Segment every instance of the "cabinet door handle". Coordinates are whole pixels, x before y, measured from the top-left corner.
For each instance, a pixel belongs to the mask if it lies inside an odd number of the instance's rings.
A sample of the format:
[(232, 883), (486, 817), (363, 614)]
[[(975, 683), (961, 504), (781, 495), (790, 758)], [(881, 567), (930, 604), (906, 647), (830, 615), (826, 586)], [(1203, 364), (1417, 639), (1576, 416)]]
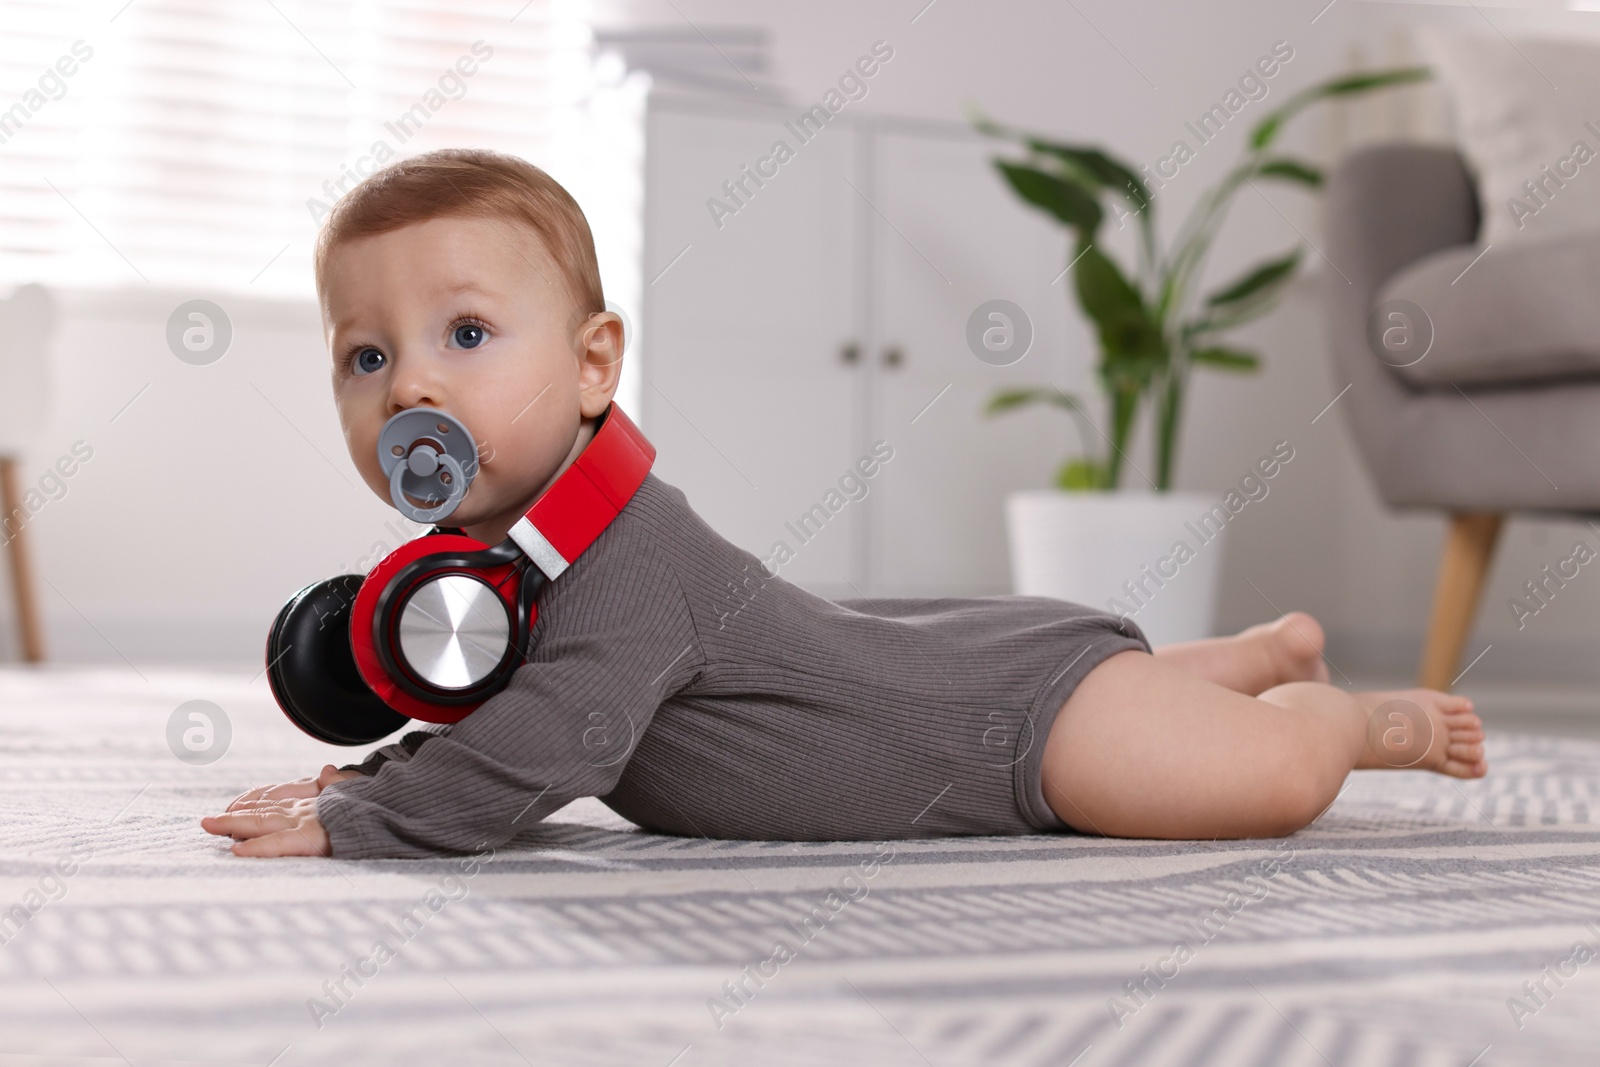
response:
[(902, 349), (898, 346), (890, 346), (883, 351), (882, 358), (882, 362), (885, 366), (892, 367), (899, 367), (904, 361), (904, 354)]
[(860, 359), (860, 346), (852, 341), (841, 346), (839, 353), (839, 358), (842, 363), (848, 365), (853, 365), (858, 363)]

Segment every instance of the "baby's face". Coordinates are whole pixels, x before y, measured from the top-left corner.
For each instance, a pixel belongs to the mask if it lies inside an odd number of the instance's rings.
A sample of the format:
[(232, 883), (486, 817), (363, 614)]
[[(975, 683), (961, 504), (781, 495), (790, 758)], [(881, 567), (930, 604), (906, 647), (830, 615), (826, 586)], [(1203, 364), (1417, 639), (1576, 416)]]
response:
[(386, 502), (391, 496), (375, 450), (382, 426), (396, 412), (419, 406), (443, 409), (463, 421), (479, 445), (479, 471), (462, 503), (444, 521), (487, 543), (495, 544), (593, 435), (592, 420), (604, 411), (616, 388), (621, 359), (621, 324), (615, 315), (577, 316), (560, 270), (533, 233), (517, 223), (497, 219), (439, 218), (344, 242), (330, 252), (321, 307), (331, 354), (334, 393), (348, 449), (365, 482)]

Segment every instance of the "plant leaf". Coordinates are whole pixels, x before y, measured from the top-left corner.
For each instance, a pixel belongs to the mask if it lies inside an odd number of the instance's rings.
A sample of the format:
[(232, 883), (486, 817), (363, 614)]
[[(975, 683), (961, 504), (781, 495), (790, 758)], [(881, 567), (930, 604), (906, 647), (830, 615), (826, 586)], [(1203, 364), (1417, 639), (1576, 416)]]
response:
[(1431, 69), (1423, 67), (1393, 69), (1386, 71), (1340, 77), (1315, 85), (1292, 96), (1282, 107), (1266, 116), (1251, 133), (1250, 143), (1251, 149), (1261, 149), (1273, 140), (1287, 119), (1307, 105), (1323, 98), (1361, 93), (1388, 86), (1426, 80), (1432, 77)]
[(1166, 361), (1166, 348), (1159, 325), (1153, 320), (1138, 293), (1115, 264), (1091, 244), (1079, 249), (1074, 281), (1080, 305), (1098, 329), (1102, 352), (1100, 371), (1104, 381), (1111, 387), (1129, 386), (1140, 387), (1159, 371)]
[(1249, 372), (1259, 369), (1259, 357), (1254, 353), (1217, 346), (1198, 349), (1190, 353), (1190, 362), (1237, 372)]
[(1103, 488), (1106, 475), (1103, 465), (1087, 459), (1068, 459), (1057, 471), (1056, 482), (1058, 488), (1074, 491), (1091, 491)]
[(985, 414), (991, 415), (1039, 402), (1052, 403), (1074, 411), (1083, 412), (1084, 408), (1081, 402), (1074, 396), (1053, 388), (1035, 387), (1023, 387), (1002, 390), (993, 395), (985, 407)]
[(1252, 133), (1250, 142), (1252, 149), (1262, 149), (1273, 140), (1288, 115), (1279, 113), (1272, 113), (1259, 124)]
[(1428, 80), (1432, 78), (1432, 72), (1427, 66), (1395, 69), (1367, 74), (1357, 74), (1333, 79), (1319, 87), (1318, 98), (1355, 94), (1393, 85)]
[(1116, 264), (1092, 245), (1084, 244), (1078, 250), (1073, 275), (1079, 301), (1087, 315), (1103, 329), (1112, 324), (1122, 323), (1150, 325), (1141, 297)]
[(1271, 177), (1295, 181), (1314, 188), (1319, 187), (1323, 184), (1323, 174), (1321, 169), (1293, 159), (1279, 158), (1267, 162), (1258, 167), (1256, 173), (1264, 177)]
[(1025, 201), (1049, 213), (1065, 224), (1077, 230), (1081, 240), (1091, 240), (1103, 218), (1103, 211), (1093, 191), (1042, 170), (996, 157), (993, 161), (1017, 194)]
[(1025, 143), (1036, 153), (1054, 157), (1072, 169), (1094, 180), (1100, 187), (1119, 193), (1141, 210), (1150, 204), (1151, 196), (1145, 183), (1135, 170), (1098, 149), (1092, 147), (1057, 143), (1030, 137)]
[(1254, 296), (1265, 298), (1289, 279), (1298, 265), (1303, 251), (1297, 247), (1289, 254), (1261, 265), (1207, 298), (1207, 306), (1214, 307), (1236, 304)]

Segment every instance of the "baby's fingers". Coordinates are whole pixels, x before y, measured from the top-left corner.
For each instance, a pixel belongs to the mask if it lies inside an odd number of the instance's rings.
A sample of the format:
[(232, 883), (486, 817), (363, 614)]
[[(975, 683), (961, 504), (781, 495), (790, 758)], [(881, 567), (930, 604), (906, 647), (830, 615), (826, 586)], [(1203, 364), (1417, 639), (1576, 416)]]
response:
[(259, 786), (242, 793), (231, 801), (226, 810), (232, 811), (244, 805), (254, 803), (264, 798), (274, 786)]
[(284, 830), (294, 826), (296, 822), (279, 807), (265, 806), (255, 810), (231, 811), (219, 816), (210, 816), (201, 818), (201, 827), (209, 833), (241, 839), (254, 838)]
[(298, 826), (237, 842), (231, 850), (236, 856), (251, 857), (323, 856), (328, 854), (326, 835), (320, 832), (320, 828), (315, 828), (310, 832)]
[(272, 801), (317, 796), (321, 788), (317, 778), (309, 777), (289, 782), (255, 787), (241, 794), (232, 801), (227, 810), (232, 811), (244, 806), (263, 801)]
[(205, 831), (221, 836), (231, 836), (237, 843), (231, 851), (240, 856), (327, 856), (331, 851), (329, 836), (315, 815), (315, 799), (295, 799), (277, 802), (256, 801), (250, 808), (202, 818), (201, 825)]

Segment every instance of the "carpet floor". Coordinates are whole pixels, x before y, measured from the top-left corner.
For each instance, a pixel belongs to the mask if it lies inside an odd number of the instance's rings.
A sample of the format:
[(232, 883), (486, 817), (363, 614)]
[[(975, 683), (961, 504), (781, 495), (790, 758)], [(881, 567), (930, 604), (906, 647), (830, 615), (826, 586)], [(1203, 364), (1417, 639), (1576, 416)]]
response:
[[(303, 738), (275, 711), (263, 680), (220, 673), (1, 668), (0, 682), (0, 1064), (549, 1064), (696, 1067), (727, 1064), (1108, 1065), (1590, 1065), (1600, 1060), (1600, 743), (1508, 733), (1491, 738), (1491, 776), (1463, 783), (1415, 772), (1357, 772), (1333, 807), (1310, 828), (1282, 841), (1154, 842), (1051, 835), (853, 843), (716, 842), (645, 834), (592, 800), (575, 803), (491, 856), (416, 861), (240, 860), (196, 824), (249, 785), (297, 777), (353, 755)], [(213, 702), (214, 763), (181, 760), (184, 703)]]

